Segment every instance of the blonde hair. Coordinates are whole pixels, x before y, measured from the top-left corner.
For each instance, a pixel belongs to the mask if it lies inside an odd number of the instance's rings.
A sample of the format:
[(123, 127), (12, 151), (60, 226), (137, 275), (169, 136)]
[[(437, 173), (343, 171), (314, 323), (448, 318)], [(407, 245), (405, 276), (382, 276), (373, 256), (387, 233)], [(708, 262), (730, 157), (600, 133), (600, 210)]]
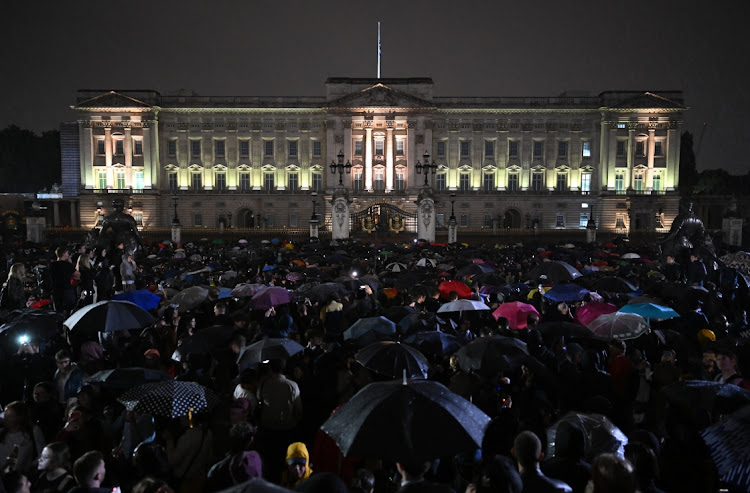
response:
[(80, 271), (83, 269), (91, 269), (92, 267), (89, 257), (85, 254), (80, 254), (76, 263), (76, 270)]
[(15, 278), (19, 280), (23, 281), (24, 279), (20, 273), (21, 269), (25, 267), (22, 262), (18, 262), (11, 265), (7, 278), (8, 282), (11, 278)]

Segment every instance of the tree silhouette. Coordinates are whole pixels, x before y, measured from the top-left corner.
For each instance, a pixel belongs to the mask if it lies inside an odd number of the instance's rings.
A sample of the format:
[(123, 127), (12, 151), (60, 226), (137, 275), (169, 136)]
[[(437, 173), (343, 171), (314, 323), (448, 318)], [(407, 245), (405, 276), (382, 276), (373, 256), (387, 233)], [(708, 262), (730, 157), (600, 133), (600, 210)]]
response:
[(695, 186), (697, 182), (698, 176), (696, 159), (693, 147), (693, 135), (686, 130), (681, 136), (679, 173), (679, 188), (681, 196), (688, 196), (692, 195)]
[(15, 125), (11, 125), (0, 131), (0, 192), (12, 193), (31, 192), (36, 192), (43, 188), (47, 188), (55, 182), (60, 183), (61, 171), (61, 160), (59, 131), (55, 130), (43, 132), (40, 136), (29, 130), (21, 128)]

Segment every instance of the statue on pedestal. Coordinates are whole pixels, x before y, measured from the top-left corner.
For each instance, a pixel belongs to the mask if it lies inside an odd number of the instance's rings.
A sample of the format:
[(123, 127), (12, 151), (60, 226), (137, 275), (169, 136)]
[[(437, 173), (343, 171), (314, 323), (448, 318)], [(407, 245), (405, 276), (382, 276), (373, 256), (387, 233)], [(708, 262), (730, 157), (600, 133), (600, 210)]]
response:
[[(108, 238), (110, 248), (115, 247), (121, 243), (124, 245), (124, 250), (132, 255), (138, 250), (141, 240), (135, 219), (130, 215), (124, 212), (124, 203), (122, 199), (115, 199), (112, 204), (114, 211), (106, 216), (103, 221), (101, 230), (99, 234), (99, 238)], [(110, 228), (112, 232), (107, 232)]]
[(708, 263), (716, 259), (715, 247), (711, 238), (707, 233), (701, 220), (692, 210), (693, 204), (689, 199), (683, 198), (680, 203), (680, 212), (673, 222), (668, 234), (659, 244), (663, 256), (671, 255), (675, 259), (686, 261), (691, 251)]

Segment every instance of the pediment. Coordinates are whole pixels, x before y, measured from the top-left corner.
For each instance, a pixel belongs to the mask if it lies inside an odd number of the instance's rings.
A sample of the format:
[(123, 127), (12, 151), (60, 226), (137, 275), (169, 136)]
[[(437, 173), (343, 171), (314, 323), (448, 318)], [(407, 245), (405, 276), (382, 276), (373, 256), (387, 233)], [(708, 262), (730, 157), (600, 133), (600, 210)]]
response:
[(684, 105), (672, 100), (654, 93), (649, 92), (645, 92), (633, 97), (625, 100), (619, 103), (610, 106), (611, 108), (626, 109), (640, 109), (663, 108), (667, 108), (684, 109)]
[(433, 107), (432, 103), (423, 99), (392, 88), (383, 84), (378, 84), (345, 96), (329, 103), (329, 107), (340, 108), (379, 107), (418, 108)]
[(101, 108), (151, 108), (151, 105), (139, 100), (114, 91), (110, 91), (82, 102), (76, 105), (76, 108), (82, 109)]

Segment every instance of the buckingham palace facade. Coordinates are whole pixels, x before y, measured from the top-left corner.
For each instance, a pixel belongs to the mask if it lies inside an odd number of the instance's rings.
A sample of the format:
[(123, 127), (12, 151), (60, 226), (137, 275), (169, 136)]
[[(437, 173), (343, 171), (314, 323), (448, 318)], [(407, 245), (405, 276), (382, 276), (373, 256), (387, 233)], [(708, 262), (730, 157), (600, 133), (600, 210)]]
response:
[[(555, 97), (433, 97), (433, 81), (428, 78), (331, 78), (325, 82), (325, 96), (289, 97), (199, 96), (187, 91), (166, 95), (151, 91), (79, 91), (73, 107), (79, 119), (62, 125), (63, 199), (70, 202), (71, 226), (95, 227), (111, 209), (112, 198), (121, 198), (143, 229), (168, 227), (173, 219), (175, 199), (182, 226), (194, 228), (306, 228), (313, 211), (312, 192), (317, 192), (317, 210), (324, 225), (330, 217), (332, 191), (341, 183), (350, 193), (353, 214), (384, 205), (413, 214), (418, 191), (427, 184), (435, 190), (438, 227), (443, 226), (451, 212), (451, 194), (459, 228), (575, 228), (584, 228), (592, 212), (600, 229), (657, 230), (668, 228), (678, 208), (680, 128), (685, 105), (680, 91), (609, 91), (594, 95), (567, 92)], [(350, 165), (343, 174), (331, 166), (341, 159)]]

